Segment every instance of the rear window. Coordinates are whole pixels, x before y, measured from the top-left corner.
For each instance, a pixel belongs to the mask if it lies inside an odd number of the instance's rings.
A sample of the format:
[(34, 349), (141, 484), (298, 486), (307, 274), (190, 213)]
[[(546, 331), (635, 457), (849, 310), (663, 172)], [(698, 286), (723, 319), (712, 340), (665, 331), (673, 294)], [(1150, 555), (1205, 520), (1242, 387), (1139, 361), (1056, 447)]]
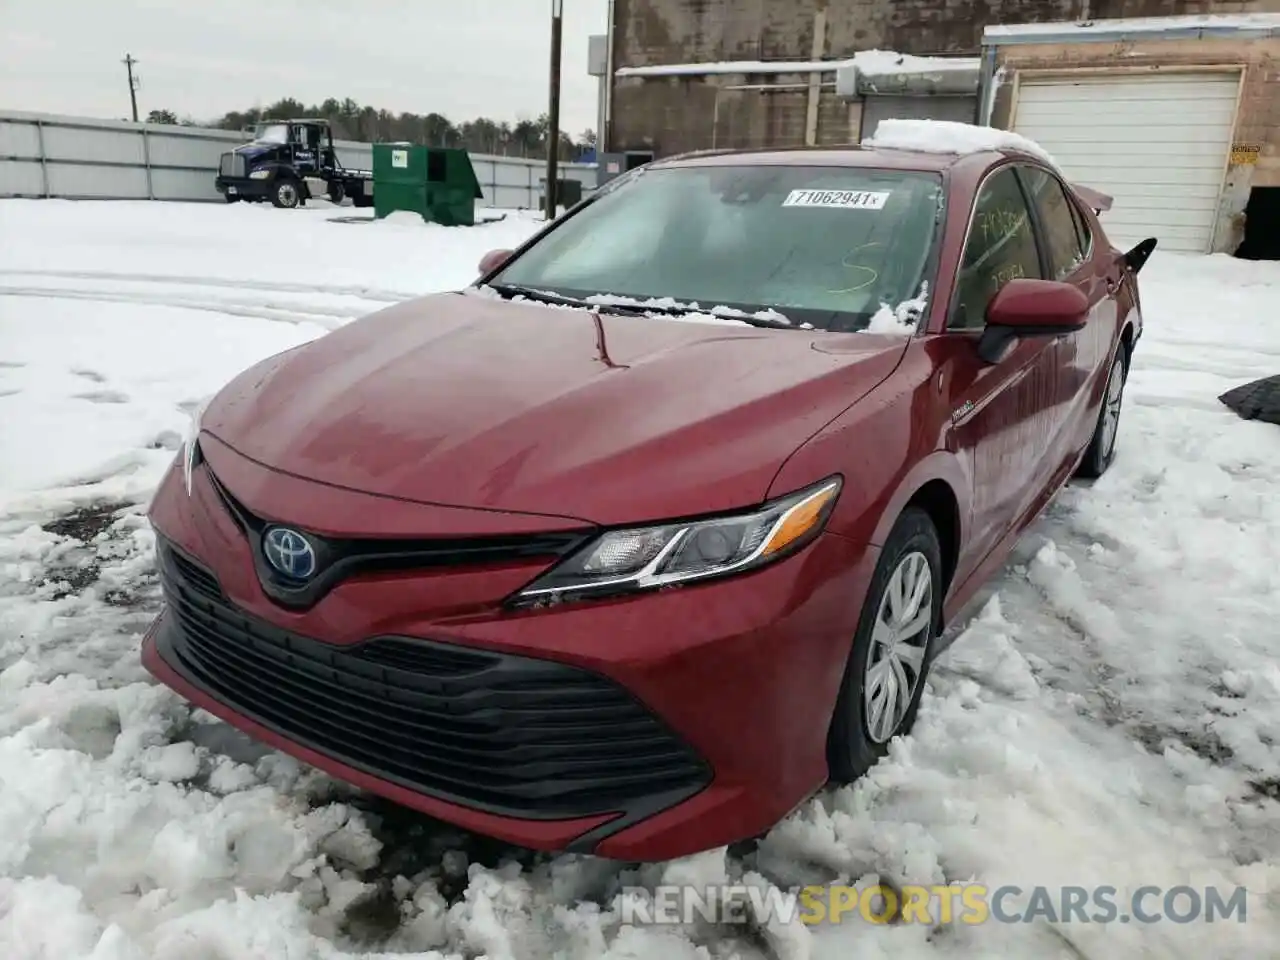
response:
[(577, 298), (603, 295), (642, 300), (667, 298), (708, 309), (719, 305), (749, 312), (775, 310), (795, 322), (830, 330), (861, 330), (884, 303), (892, 307), (917, 298), (930, 278), (942, 203), (942, 180), (937, 174), (878, 169), (747, 165), (649, 169), (600, 196), (507, 266), (492, 282), (522, 286)]

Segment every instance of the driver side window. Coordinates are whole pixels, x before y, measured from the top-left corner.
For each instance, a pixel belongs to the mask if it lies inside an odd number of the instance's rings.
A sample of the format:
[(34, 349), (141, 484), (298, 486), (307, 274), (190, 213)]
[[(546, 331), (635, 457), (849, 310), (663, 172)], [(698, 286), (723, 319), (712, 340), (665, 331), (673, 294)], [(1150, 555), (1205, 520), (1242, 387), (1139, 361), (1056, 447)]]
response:
[(948, 325), (949, 329), (980, 329), (984, 326), (987, 307), (998, 290), (1009, 280), (1017, 278), (1043, 279), (1038, 249), (1030, 216), (1022, 190), (1012, 167), (1006, 167), (988, 178), (981, 187), (975, 202), (974, 214), (959, 267)]

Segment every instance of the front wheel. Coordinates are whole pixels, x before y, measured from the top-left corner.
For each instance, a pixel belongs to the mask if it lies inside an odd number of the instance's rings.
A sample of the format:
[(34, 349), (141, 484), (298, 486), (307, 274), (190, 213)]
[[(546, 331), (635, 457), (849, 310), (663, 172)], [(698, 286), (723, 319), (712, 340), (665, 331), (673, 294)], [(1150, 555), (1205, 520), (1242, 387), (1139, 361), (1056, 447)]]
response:
[(1097, 479), (1107, 470), (1113, 461), (1122, 405), (1124, 387), (1127, 374), (1127, 357), (1125, 347), (1121, 343), (1109, 373), (1103, 400), (1093, 436), (1077, 471), (1078, 476), (1088, 479)]
[(301, 200), (301, 191), (297, 181), (290, 179), (281, 179), (276, 182), (271, 193), (271, 198), (273, 205), (279, 208), (292, 209), (298, 206)]
[(887, 538), (872, 578), (853, 643), (828, 737), (828, 757), (832, 780), (840, 784), (856, 780), (888, 752), (888, 744), (895, 736), (908, 734), (915, 721), (941, 617), (943, 595), (941, 549), (936, 528), (926, 512), (913, 507), (904, 511)]

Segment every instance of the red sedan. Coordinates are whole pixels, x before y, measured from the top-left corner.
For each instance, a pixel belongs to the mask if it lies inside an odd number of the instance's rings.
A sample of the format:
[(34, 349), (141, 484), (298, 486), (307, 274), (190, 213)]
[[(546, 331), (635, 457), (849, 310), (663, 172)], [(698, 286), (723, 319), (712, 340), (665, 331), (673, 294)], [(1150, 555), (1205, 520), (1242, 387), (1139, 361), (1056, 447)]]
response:
[(1006, 150), (955, 155), (882, 149), (704, 154), (657, 162), (613, 182), (516, 250), (491, 253), (475, 286), (398, 305), (252, 367), (226, 386), (205, 410), (151, 506), (166, 605), (144, 641), (144, 664), (166, 685), (236, 727), (335, 776), (445, 821), (528, 847), (643, 861), (670, 858), (761, 834), (827, 783), (857, 779), (912, 725), (940, 635), (1059, 488), (1075, 474), (1099, 476), (1112, 460), (1127, 368), (1142, 329), (1136, 276), (1155, 241), (1123, 254), (1110, 244), (1095, 214), (1108, 200), (1067, 184), (1037, 156)]

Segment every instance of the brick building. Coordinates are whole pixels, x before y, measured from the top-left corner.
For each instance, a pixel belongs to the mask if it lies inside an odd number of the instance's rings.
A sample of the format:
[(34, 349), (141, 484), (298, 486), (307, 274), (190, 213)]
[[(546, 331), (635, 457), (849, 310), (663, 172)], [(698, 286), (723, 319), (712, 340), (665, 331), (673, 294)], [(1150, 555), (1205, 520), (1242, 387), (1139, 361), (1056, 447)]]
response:
[[(985, 25), (1095, 19), (1280, 10), (1280, 0), (850, 0), (610, 0), (608, 88), (604, 149), (663, 155), (715, 146), (834, 144), (857, 142), (890, 107), (908, 115), (925, 111), (946, 118), (958, 118), (971, 108), (977, 80), (975, 63), (967, 88), (956, 75), (935, 101), (874, 100), (874, 82), (839, 90), (834, 64), (861, 51), (881, 50), (921, 56), (978, 57)], [(895, 96), (933, 93), (927, 70), (897, 81)]]
[[(925, 117), (1007, 125), (1043, 141), (1075, 178), (1114, 192), (1118, 202), (1109, 217), (1124, 237), (1156, 226), (1166, 249), (1234, 251), (1242, 236), (1247, 203), (1251, 223), (1280, 218), (1267, 199), (1280, 191), (1280, 105), (1275, 95), (1280, 14), (1280, 0), (693, 0), (611, 0), (602, 131), (606, 176), (656, 157), (697, 149), (849, 144), (868, 136), (884, 117)], [(1130, 151), (1119, 146), (1163, 122), (1163, 128)], [(1165, 180), (1131, 184), (1153, 169)], [(1116, 128), (1101, 138), (1089, 125), (1099, 123)], [(1176, 18), (1214, 16), (1212, 25)], [(1160, 101), (1144, 113), (1143, 102)]]

